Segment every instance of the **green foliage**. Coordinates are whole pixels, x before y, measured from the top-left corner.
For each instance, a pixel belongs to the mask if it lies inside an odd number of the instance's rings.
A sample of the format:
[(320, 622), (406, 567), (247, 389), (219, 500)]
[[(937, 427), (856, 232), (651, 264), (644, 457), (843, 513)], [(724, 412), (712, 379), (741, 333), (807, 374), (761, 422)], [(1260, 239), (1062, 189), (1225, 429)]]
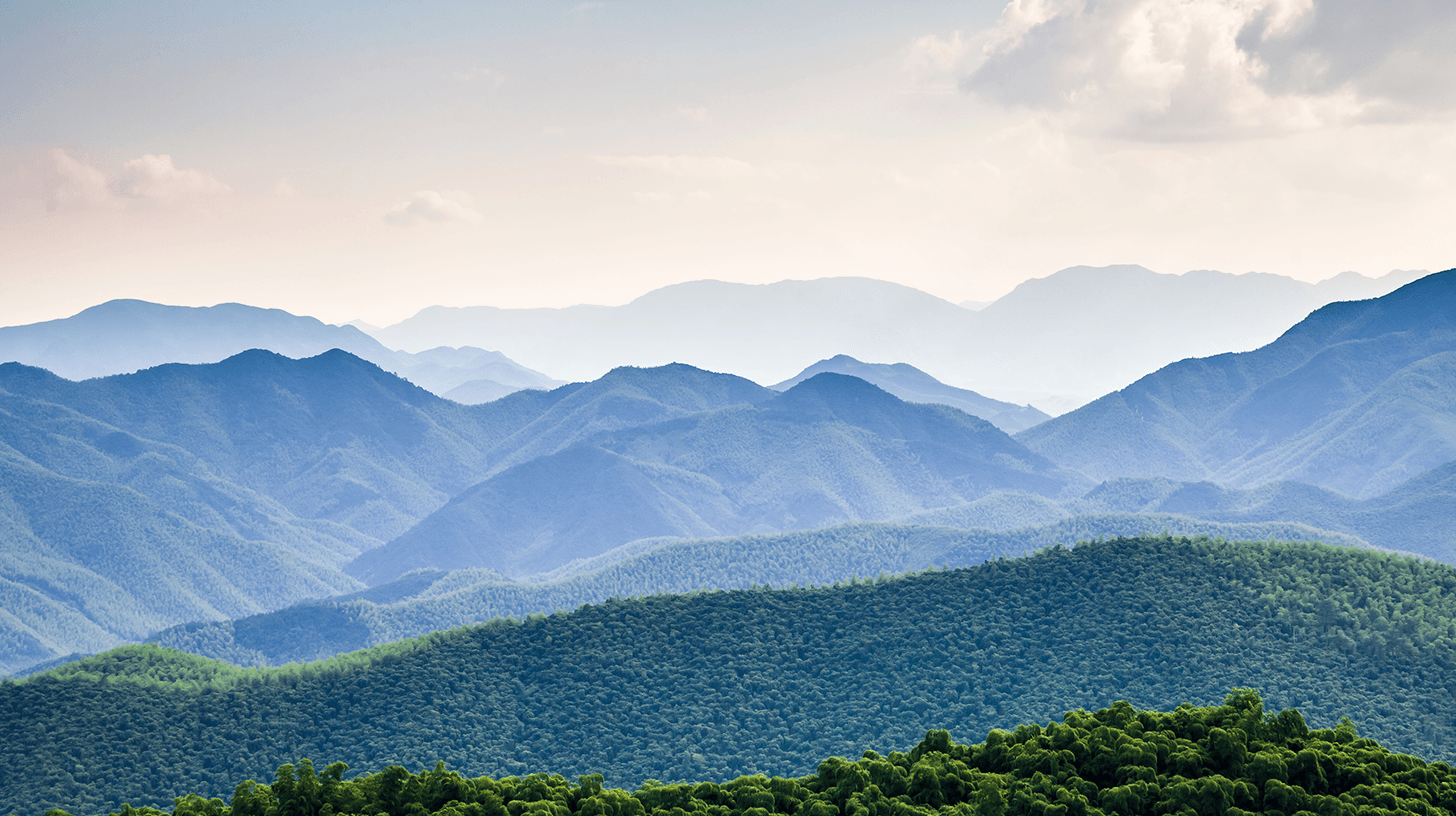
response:
[[(0, 686), (0, 812), (107, 811), (127, 802), (159, 806), (191, 791), (207, 799), (231, 795), (238, 778), (260, 778), (299, 756), (333, 757), (356, 768), (429, 767), (438, 759), (470, 775), (601, 774), (615, 784), (645, 785), (645, 779), (724, 781), (759, 773), (804, 774), (826, 755), (857, 755), (866, 746), (909, 748), (930, 728), (983, 734), (999, 723), (1043, 721), (1080, 707), (1125, 699), (1141, 707), (1169, 709), (1185, 700), (1216, 701), (1231, 687), (1260, 687), (1278, 707), (1296, 706), (1316, 725), (1356, 718), (1363, 733), (1430, 759), (1452, 759), (1456, 717), (1456, 568), (1376, 553), (1298, 544), (1247, 544), (1148, 537), (1048, 549), (1028, 558), (821, 589), (747, 590), (610, 601), (578, 611), (454, 630), (308, 665), (205, 675), (207, 663), (164, 669), (147, 659), (116, 659), (113, 674), (46, 675)], [(1331, 773), (1323, 764), (1282, 754), (1260, 757), (1247, 724), (1188, 720), (1200, 748), (1171, 744), (1154, 773), (1187, 777), (1242, 763), (1271, 778)], [(1146, 774), (1129, 770), (1118, 783), (1127, 802), (1141, 801)], [(1012, 787), (979, 793), (987, 808), (1018, 806)], [(1039, 755), (1026, 767), (1054, 777), (1063, 766)], [(1275, 727), (1297, 739), (1302, 722), (1275, 718)], [(930, 803), (939, 795), (928, 784), (906, 792)], [(94, 677), (134, 677), (155, 676), (153, 682), (98, 682)], [(1354, 744), (1354, 731), (1339, 726), (1330, 741)]]
[[(1219, 706), (1180, 705), (1171, 712), (1141, 711), (1122, 700), (1094, 713), (1079, 709), (1045, 725), (1021, 725), (1012, 732), (994, 729), (980, 745), (956, 744), (946, 730), (931, 730), (909, 753), (865, 751), (858, 761), (830, 756), (803, 778), (751, 775), (724, 782), (643, 783), (635, 792), (606, 787), (602, 774), (582, 774), (574, 785), (560, 774), (467, 778), (439, 763), (417, 775), (398, 765), (345, 780), (346, 764), (334, 763), (320, 776), (308, 759), (279, 767), (270, 786), (247, 780), (235, 788), (230, 804), (192, 794), (174, 799), (173, 816), (326, 816), (330, 814), (447, 814), (451, 816), (813, 816), (1125, 816), (1240, 816), (1245, 813), (1444, 816), (1456, 807), (1456, 773), (1447, 765), (1393, 752), (1373, 740), (1359, 738), (1345, 721), (1337, 728), (1310, 731), (1296, 709), (1266, 715), (1258, 692), (1237, 688)], [(166, 812), (124, 805), (114, 816), (149, 816)]]
[(1265, 540), (1319, 540), (1340, 544), (1340, 536), (1287, 523), (1227, 524), (1200, 522), (1177, 516), (1122, 513), (1073, 517), (1048, 526), (1010, 531), (964, 530), (874, 522), (843, 525), (828, 529), (721, 539), (660, 541), (572, 564), (545, 576), (554, 579), (540, 583), (514, 582), (485, 571), (458, 571), (425, 583), (412, 598), (376, 605), (357, 599), (306, 604), (239, 620), (174, 627), (151, 638), (161, 645), (249, 667), (301, 662), (499, 617), (516, 617), (567, 610), (613, 598), (762, 586), (829, 585), (862, 577), (920, 571), (932, 566), (967, 567), (998, 557), (1015, 557), (1062, 542), (1135, 535), (1154, 530)]

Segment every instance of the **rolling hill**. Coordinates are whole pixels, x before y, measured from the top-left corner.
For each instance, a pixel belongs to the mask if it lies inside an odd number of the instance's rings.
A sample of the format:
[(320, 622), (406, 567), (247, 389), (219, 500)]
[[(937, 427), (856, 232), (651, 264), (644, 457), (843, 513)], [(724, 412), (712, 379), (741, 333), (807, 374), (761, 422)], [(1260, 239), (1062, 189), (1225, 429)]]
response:
[(1214, 523), (1168, 514), (1103, 513), (1070, 517), (1043, 526), (993, 531), (864, 521), (820, 530), (708, 540), (642, 540), (559, 568), (533, 582), (513, 581), (487, 569), (417, 570), (389, 583), (328, 600), (311, 602), (235, 620), (183, 624), (155, 634), (147, 642), (244, 666), (274, 666), (326, 658), (337, 654), (497, 618), (549, 614), (615, 598), (765, 586), (822, 586), (888, 574), (973, 566), (995, 558), (1020, 557), (1037, 549), (1079, 541), (1161, 533), (1254, 540), (1315, 541), (1344, 546), (1369, 547), (1364, 541), (1292, 523)]
[(1037, 452), (1094, 478), (1163, 477), (1181, 481), (1214, 481), (1239, 488), (1277, 480), (1302, 481), (1362, 499), (1377, 495), (1456, 457), (1456, 270), (1427, 276), (1379, 299), (1326, 305), (1264, 347), (1251, 352), (1185, 360), (1159, 370), (1076, 411), (1022, 432), (1017, 438)]
[(989, 423), (946, 406), (909, 404), (857, 378), (824, 372), (758, 405), (745, 404), (616, 431), (604, 431), (579, 444), (514, 466), (466, 490), (401, 537), (351, 563), (348, 571), (370, 584), (382, 583), (417, 568), (485, 567), (513, 577), (548, 571), (572, 560), (589, 557), (637, 539), (659, 536), (699, 537), (810, 528), (854, 520), (886, 518), (969, 500), (996, 490), (1021, 490), (1059, 498), (1091, 487), (1084, 480), (1029, 452)]
[(1273, 708), (1298, 707), (1313, 727), (1334, 726), (1343, 714), (1395, 750), (1450, 762), (1456, 707), (1448, 688), (1456, 647), (1456, 570), (1446, 565), (1318, 545), (1235, 544), (1155, 538), (1094, 543), (966, 569), (821, 589), (747, 590), (614, 601), (564, 614), (466, 628), (309, 667), (246, 671), (138, 646), (0, 688), (0, 764), (9, 776), (0, 793), (0, 810), (96, 812), (132, 804), (163, 803), (186, 793), (228, 796), (239, 779), (267, 779), (283, 763), (314, 756), (372, 772), (393, 764), (424, 769), (441, 760), (467, 774), (601, 773), (613, 784), (635, 785), (649, 779), (725, 781), (744, 774), (806, 775), (825, 756), (911, 748), (932, 728), (979, 735), (1006, 722), (1045, 722), (1082, 707), (1101, 708), (1116, 700), (1165, 711), (1182, 702), (1221, 701), (1230, 688), (1259, 687)]

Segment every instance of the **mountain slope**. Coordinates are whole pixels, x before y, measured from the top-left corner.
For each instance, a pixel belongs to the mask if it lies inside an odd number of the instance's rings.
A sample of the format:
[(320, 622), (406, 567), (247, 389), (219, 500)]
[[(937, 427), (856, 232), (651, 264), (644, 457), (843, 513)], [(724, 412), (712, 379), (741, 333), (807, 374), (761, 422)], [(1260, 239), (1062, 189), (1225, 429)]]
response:
[(302, 756), (342, 761), (361, 772), (395, 764), (422, 769), (442, 760), (468, 776), (602, 773), (614, 784), (634, 785), (648, 778), (722, 781), (759, 772), (798, 777), (825, 757), (914, 746), (930, 727), (977, 735), (1008, 721), (1039, 722), (1120, 700), (1165, 711), (1184, 701), (1219, 701), (1231, 687), (1263, 688), (1271, 708), (1298, 706), (1313, 726), (1331, 726), (1344, 714), (1394, 749), (1450, 762), (1456, 704), (1447, 687), (1456, 651), (1456, 570), (1445, 565), (1314, 545), (1269, 545), (1146, 539), (1094, 543), (968, 569), (816, 590), (750, 590), (615, 601), (565, 614), (458, 630), (320, 666), (249, 672), (150, 658), (103, 657), (58, 674), (0, 686), (0, 764), (14, 781), (0, 789), (0, 811), (106, 811), (121, 802), (165, 802), (188, 791), (227, 797), (239, 778), (258, 778)]
[(995, 490), (1015, 489), (1057, 497), (1091, 485), (1029, 452), (991, 424), (945, 406), (908, 404), (857, 378), (825, 372), (759, 405), (740, 405), (616, 431), (605, 431), (576, 446), (514, 466), (459, 494), (435, 514), (384, 547), (359, 557), (348, 571), (371, 584), (388, 581), (414, 568), (486, 567), (514, 577), (548, 571), (574, 559), (589, 557), (635, 539), (658, 536), (697, 537), (810, 528), (848, 521), (894, 517), (932, 507), (959, 503)]
[(0, 389), (67, 407), (141, 438), (177, 445), (206, 462), (219, 476), (272, 497), (299, 516), (335, 521), (381, 541), (393, 538), (443, 504), (452, 495), (477, 480), (486, 468), (486, 452), (535, 414), (529, 406), (545, 398), (527, 393), (506, 403), (470, 408), (443, 400), (343, 351), (334, 351), (301, 361), (256, 349), (211, 365), (165, 365), (135, 373), (76, 383), (14, 364), (0, 366)]
[(973, 391), (948, 386), (907, 363), (885, 364), (864, 363), (847, 355), (840, 354), (812, 365), (791, 378), (770, 387), (781, 392), (820, 373), (829, 372), (858, 377), (907, 402), (951, 405), (971, 415), (986, 420), (1006, 432), (1013, 434), (1051, 418), (1046, 414), (1030, 405), (1022, 406), (985, 397)]
[(1430, 275), (1380, 299), (1332, 304), (1317, 311), (1269, 345), (1252, 352), (1186, 360), (1170, 365), (1078, 410), (1018, 434), (1018, 438), (1033, 450), (1098, 479), (1158, 476), (1184, 481), (1214, 480), (1244, 487), (1275, 479), (1303, 480), (1358, 497), (1369, 497), (1456, 457), (1456, 394), (1450, 353), (1456, 350), (1456, 274), (1456, 270)]

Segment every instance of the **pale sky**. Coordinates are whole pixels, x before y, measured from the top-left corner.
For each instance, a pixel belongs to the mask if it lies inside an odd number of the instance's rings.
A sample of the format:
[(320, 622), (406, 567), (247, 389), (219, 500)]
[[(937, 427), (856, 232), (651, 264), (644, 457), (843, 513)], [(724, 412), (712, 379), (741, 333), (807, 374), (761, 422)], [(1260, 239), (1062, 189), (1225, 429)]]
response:
[(1445, 0), (1024, 0), (1013, 2), (524, 2), (462, 3), (0, 3), (0, 326), (57, 318), (117, 296), (194, 306), (236, 301), (339, 321), (396, 322), (429, 305), (555, 306), (623, 303), (661, 285), (708, 277), (751, 284), (848, 274), (893, 280), (954, 301), (995, 299), (1023, 280), (1077, 264), (1139, 263), (1158, 271), (1270, 272), (1312, 281), (1339, 273), (1456, 267), (1456, 4)]

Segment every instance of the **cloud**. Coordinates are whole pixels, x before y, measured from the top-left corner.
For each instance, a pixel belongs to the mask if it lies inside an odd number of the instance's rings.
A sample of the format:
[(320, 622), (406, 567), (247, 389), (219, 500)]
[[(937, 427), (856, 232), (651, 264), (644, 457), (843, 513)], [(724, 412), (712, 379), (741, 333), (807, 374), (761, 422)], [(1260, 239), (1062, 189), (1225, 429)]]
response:
[(956, 91), (956, 80), (970, 69), (969, 63), (976, 55), (971, 43), (959, 30), (949, 36), (927, 35), (914, 40), (906, 51), (903, 61), (903, 69), (909, 76), (912, 86), (925, 91), (944, 93)]
[(176, 168), (170, 155), (149, 155), (124, 162), (121, 173), (110, 184), (117, 195), (136, 200), (145, 199), (161, 201), (172, 201), (232, 193), (231, 188), (201, 170)]
[(46, 151), (39, 159), (21, 168), (22, 180), (34, 195), (45, 202), (47, 209), (119, 207), (140, 202), (170, 204), (233, 193), (232, 188), (202, 170), (176, 168), (170, 155), (146, 155), (123, 163), (119, 174), (111, 174), (83, 159), (78, 159), (59, 148)]
[(670, 203), (675, 200), (673, 195), (668, 192), (635, 192), (632, 197), (639, 203), (658, 204)]
[(407, 226), (426, 221), (436, 223), (460, 222), (479, 223), (485, 220), (483, 215), (470, 207), (471, 199), (466, 193), (459, 191), (434, 191), (426, 190), (417, 192), (407, 201), (401, 202), (387, 211), (383, 219), (388, 223), (399, 226)]
[[(1456, 62), (1444, 45), (1456, 31), (1456, 4), (1371, 4), (1356, 0), (1022, 0), (1012, 0), (987, 38), (980, 63), (960, 82), (963, 89), (999, 103), (1064, 116), (1073, 128), (1147, 140), (1214, 139), (1298, 131), (1388, 116), (1398, 109), (1438, 103), (1456, 107)], [(936, 42), (919, 49), (933, 57)], [(953, 42), (940, 44), (948, 60)]]
[(703, 106), (695, 107), (685, 107), (678, 107), (678, 114), (690, 121), (698, 123), (702, 123), (708, 121), (708, 112), (707, 108)]

